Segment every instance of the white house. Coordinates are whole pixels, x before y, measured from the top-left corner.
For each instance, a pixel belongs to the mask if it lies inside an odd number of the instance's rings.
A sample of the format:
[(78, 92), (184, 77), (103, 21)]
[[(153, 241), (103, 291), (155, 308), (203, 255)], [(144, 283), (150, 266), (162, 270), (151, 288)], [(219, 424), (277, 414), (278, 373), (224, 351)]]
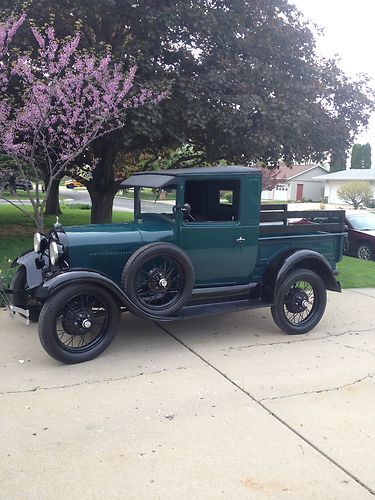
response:
[(329, 173), (323, 166), (310, 164), (308, 165), (295, 165), (288, 167), (285, 165), (281, 165), (278, 171), (279, 173), (277, 178), (281, 180), (272, 191), (262, 191), (262, 200), (293, 201), (321, 201), (324, 194), (324, 182), (320, 179)]
[(324, 183), (324, 197), (327, 203), (344, 203), (337, 195), (337, 190), (344, 184), (351, 181), (364, 181), (369, 183), (375, 191), (375, 169), (349, 169), (324, 175), (317, 176), (315, 179)]

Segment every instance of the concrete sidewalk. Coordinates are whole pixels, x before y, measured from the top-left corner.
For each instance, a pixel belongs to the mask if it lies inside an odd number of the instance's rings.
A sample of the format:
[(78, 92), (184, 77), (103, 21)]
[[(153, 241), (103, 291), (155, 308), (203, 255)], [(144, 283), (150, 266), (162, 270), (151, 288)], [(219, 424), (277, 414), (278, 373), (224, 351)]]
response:
[(108, 350), (95, 360), (82, 365), (64, 366), (48, 357), (39, 343), (36, 325), (28, 327), (9, 319), (5, 312), (0, 312), (1, 359), (0, 364), (0, 499), (101, 499), (105, 498), (150, 499), (282, 498), (295, 499), (373, 499), (375, 487), (375, 289), (365, 290), (346, 290), (341, 294), (330, 293), (327, 311), (320, 325), (308, 335), (293, 337), (279, 332), (266, 309), (158, 326), (127, 315), (123, 317), (117, 337)]

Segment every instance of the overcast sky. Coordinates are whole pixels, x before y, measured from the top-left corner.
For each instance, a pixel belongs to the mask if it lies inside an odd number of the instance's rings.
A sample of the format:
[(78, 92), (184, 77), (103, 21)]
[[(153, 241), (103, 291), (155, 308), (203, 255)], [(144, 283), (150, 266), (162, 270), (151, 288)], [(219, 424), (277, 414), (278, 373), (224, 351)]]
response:
[[(375, 87), (375, 0), (289, 0), (289, 3), (293, 4), (308, 18), (325, 29), (323, 36), (318, 37), (318, 51), (325, 56), (339, 55), (341, 59), (340, 67), (347, 73), (353, 76), (358, 73), (366, 73), (373, 79), (372, 83)], [(373, 116), (368, 131), (363, 133), (357, 138), (359, 142), (370, 142), (372, 146), (372, 157), (375, 158), (375, 116)]]

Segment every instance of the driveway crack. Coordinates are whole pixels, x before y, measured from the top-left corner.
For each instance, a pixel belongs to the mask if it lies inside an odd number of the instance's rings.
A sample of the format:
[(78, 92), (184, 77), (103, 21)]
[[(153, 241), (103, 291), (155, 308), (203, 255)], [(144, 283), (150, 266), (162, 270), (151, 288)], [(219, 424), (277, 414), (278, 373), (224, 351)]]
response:
[(335, 387), (324, 389), (320, 389), (316, 390), (308, 391), (286, 395), (271, 397), (262, 398), (258, 400), (258, 402), (279, 400), (283, 399), (295, 397), (309, 395), (338, 391), (346, 388), (360, 383), (368, 379), (372, 379), (374, 376), (374, 374), (369, 374), (365, 376), (350, 383)]
[(309, 342), (313, 342), (319, 340), (329, 340), (335, 338), (341, 337), (346, 335), (362, 333), (373, 330), (365, 329), (363, 330), (348, 330), (344, 332), (338, 333), (330, 333), (326, 335), (318, 337), (301, 338), (297, 339), (283, 341), (271, 342), (267, 343), (267, 342), (234, 347), (227, 347), (222, 349), (222, 351), (233, 350), (238, 350), (254, 348), (259, 347), (264, 347), (282, 345), (287, 345), (296, 343)]
[[(142, 372), (132, 375), (117, 378), (99, 379), (95, 380), (79, 382), (70, 384), (51, 386), (36, 386), (30, 389), (20, 390), (6, 391), (0, 392), (0, 395), (19, 394), (30, 393), (35, 392), (41, 390), (45, 390), (64, 389), (86, 385), (92, 385), (97, 384), (123, 381), (149, 375), (153, 375), (165, 372), (171, 370), (163, 369), (147, 372)], [(187, 367), (178, 367), (173, 370), (183, 370), (188, 369)]]

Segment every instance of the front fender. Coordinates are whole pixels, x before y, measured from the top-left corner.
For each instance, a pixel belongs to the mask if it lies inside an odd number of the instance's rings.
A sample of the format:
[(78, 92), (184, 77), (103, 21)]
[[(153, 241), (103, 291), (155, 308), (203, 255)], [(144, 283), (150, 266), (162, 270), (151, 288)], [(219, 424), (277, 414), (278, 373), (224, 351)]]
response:
[(273, 299), (274, 293), (290, 271), (297, 268), (303, 268), (311, 270), (320, 276), (325, 284), (326, 288), (333, 291), (341, 292), (341, 287), (335, 276), (334, 272), (326, 258), (319, 253), (312, 250), (304, 249), (287, 252), (277, 256), (270, 262), (265, 271), (263, 279), (263, 295), (269, 299)]
[(44, 280), (36, 290), (33, 295), (39, 300), (44, 301), (57, 292), (73, 283), (95, 284), (104, 288), (112, 294), (118, 301), (120, 305), (127, 308), (133, 313), (144, 319), (153, 320), (160, 320), (160, 318), (149, 314), (143, 311), (135, 304), (132, 301), (118, 285), (105, 275), (93, 270), (87, 269), (70, 269), (65, 271), (60, 271), (49, 278)]
[(23, 265), (26, 270), (26, 281), (29, 288), (32, 289), (38, 286), (43, 280), (43, 268), (47, 266), (46, 257), (32, 250), (26, 252), (14, 260), (11, 267), (15, 267), (17, 265)]

